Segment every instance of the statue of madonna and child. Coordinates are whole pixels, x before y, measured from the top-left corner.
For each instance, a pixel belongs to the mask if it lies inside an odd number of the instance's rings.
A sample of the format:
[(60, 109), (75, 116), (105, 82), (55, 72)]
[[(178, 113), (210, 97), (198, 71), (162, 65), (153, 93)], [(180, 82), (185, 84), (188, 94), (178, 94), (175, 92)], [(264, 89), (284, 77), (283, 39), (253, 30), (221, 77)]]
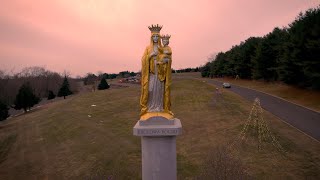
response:
[(162, 117), (168, 119), (168, 120), (173, 119), (173, 114), (171, 110), (170, 86), (172, 81), (171, 78), (171, 74), (172, 52), (170, 47), (168, 46), (169, 44), (170, 35), (160, 35), (160, 31), (163, 27), (158, 25), (152, 25), (148, 27), (151, 32), (150, 45), (146, 47), (142, 58), (141, 81), (141, 94), (140, 103), (141, 107), (140, 120), (146, 120), (152, 117)]

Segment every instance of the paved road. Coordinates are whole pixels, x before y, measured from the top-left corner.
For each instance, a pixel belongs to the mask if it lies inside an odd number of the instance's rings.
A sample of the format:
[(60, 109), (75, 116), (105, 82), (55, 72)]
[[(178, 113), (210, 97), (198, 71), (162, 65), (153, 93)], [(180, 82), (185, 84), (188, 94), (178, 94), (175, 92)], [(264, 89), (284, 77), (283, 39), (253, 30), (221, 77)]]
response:
[[(264, 109), (268, 111), (277, 116), (289, 124), (290, 124), (300, 130), (317, 140), (320, 141), (320, 113), (313, 111), (298, 105), (294, 104), (273, 96), (260, 92), (246, 88), (233, 85), (229, 90), (240, 95), (248, 100), (253, 101), (257, 97), (260, 99), (261, 105)], [(219, 87), (222, 87), (222, 82), (216, 81), (217, 80), (206, 79), (206, 82), (213, 84)]]

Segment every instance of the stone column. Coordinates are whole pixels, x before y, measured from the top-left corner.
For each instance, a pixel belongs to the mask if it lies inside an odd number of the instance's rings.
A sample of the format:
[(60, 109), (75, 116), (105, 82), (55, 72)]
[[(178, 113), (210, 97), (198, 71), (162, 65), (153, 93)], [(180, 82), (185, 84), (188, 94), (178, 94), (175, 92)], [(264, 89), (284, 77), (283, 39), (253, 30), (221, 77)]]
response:
[(168, 120), (162, 117), (153, 117), (147, 120), (139, 120), (136, 124), (133, 129), (133, 134), (137, 136), (141, 136), (142, 156), (142, 180), (177, 180), (176, 145), (176, 136), (181, 134), (182, 130), (182, 126), (179, 119)]

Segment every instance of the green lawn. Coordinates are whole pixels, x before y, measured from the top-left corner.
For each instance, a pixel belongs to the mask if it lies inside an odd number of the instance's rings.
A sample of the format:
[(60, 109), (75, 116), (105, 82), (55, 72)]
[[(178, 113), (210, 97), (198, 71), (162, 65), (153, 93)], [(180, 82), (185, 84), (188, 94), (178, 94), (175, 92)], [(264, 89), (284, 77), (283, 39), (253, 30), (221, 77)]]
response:
[[(0, 123), (0, 179), (70, 179), (105, 178), (112, 175), (115, 179), (141, 179), (141, 159), (140, 138), (132, 135), (132, 129), (139, 117), (139, 102), (140, 86), (133, 86), (128, 88), (114, 89), (83, 94), (47, 105), (30, 113), (13, 118)], [(237, 138), (250, 112), (252, 104), (240, 97), (227, 91), (223, 91), (221, 95), (215, 94), (214, 87), (197, 80), (190, 80), (182, 76), (175, 76), (173, 81), (172, 94), (172, 105), (175, 116), (181, 120), (183, 127), (183, 134), (177, 138), (178, 168), (178, 179), (192, 179), (200, 175), (205, 167), (204, 163), (216, 147), (227, 146)], [(231, 151), (232, 156), (240, 160), (247, 170), (248, 174), (254, 178), (281, 179), (287, 179), (320, 178), (320, 144), (304, 135), (267, 112), (263, 112), (264, 118), (268, 121), (273, 133), (287, 152), (284, 156), (269, 142), (263, 142), (263, 148), (259, 151), (257, 147), (258, 141), (254, 133), (248, 135), (248, 139)]]

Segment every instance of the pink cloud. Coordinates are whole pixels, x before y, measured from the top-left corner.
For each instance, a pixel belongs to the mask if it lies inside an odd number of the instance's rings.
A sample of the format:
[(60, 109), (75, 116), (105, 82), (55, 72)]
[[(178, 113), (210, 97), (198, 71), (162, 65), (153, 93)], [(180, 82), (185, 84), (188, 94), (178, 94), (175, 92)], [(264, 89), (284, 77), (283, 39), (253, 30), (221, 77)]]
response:
[(153, 23), (163, 24), (162, 32), (172, 35), (170, 45), (173, 50), (173, 68), (195, 67), (205, 63), (208, 56), (212, 53), (228, 50), (233, 45), (238, 44), (251, 36), (261, 36), (271, 31), (276, 26), (282, 27), (293, 21), (299, 12), (318, 5), (318, 1), (306, 0), (260, 1), (252, 0), (238, 1), (196, 0), (174, 1), (164, 0), (160, 1), (146, 0), (137, 1), (121, 0), (67, 0), (54, 1), (32, 0), (13, 0), (1, 2), (0, 10), (0, 61), (1, 68), (21, 67), (35, 65), (44, 65), (49, 68), (60, 72), (66, 69), (70, 71), (75, 75), (98, 71), (117, 72), (124, 70), (136, 71), (140, 70), (140, 59), (145, 47), (149, 44), (150, 33), (147, 27)]

